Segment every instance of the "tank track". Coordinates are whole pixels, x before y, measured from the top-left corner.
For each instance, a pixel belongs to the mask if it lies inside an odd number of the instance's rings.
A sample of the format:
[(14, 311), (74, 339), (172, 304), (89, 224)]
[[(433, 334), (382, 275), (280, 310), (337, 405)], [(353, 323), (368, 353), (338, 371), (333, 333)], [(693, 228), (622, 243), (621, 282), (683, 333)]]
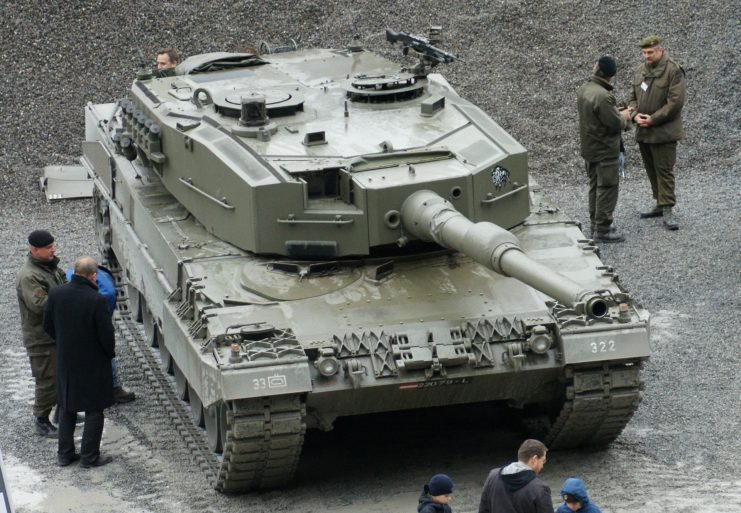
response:
[(300, 396), (296, 395), (232, 401), (228, 403), (222, 457), (214, 453), (208, 448), (204, 431), (194, 423), (189, 407), (177, 397), (175, 390), (159, 364), (159, 358), (149, 346), (142, 333), (142, 329), (130, 311), (121, 268), (109, 261), (107, 266), (111, 271), (119, 287), (117, 310), (114, 319), (117, 330), (123, 339), (132, 350), (151, 388), (151, 392), (161, 405), (193, 457), (195, 464), (201, 468), (210, 485), (220, 492), (239, 492), (262, 488), (272, 488), (284, 484), (292, 478), (298, 463), (306, 428), (306, 410)]
[(256, 488), (273, 488), (286, 483), (294, 474), (299, 458), (306, 429), (306, 409), (298, 395), (269, 397), (252, 400), (239, 400), (231, 402), (231, 408), (226, 412), (227, 428), (223, 451), (223, 457), (215, 486), (217, 490), (227, 492), (244, 491)]
[(603, 447), (615, 440), (629, 421), (640, 403), (642, 384), (639, 365), (628, 366), (604, 364), (601, 368), (579, 369), (566, 369), (565, 401), (562, 408), (545, 437), (545, 443), (550, 449), (566, 449), (580, 447)]
[(166, 376), (162, 373), (159, 363), (159, 359), (149, 348), (138, 324), (132, 317), (128, 307), (128, 297), (119, 293), (119, 298), (117, 312), (114, 317), (114, 321), (117, 331), (135, 355), (138, 363), (146, 378), (150, 388), (150, 395), (156, 398), (169, 418), (173, 427), (180, 435), (190, 452), (197, 466), (202, 469), (209, 483), (215, 483), (218, 470), (218, 462), (208, 448), (201, 430), (193, 424), (190, 414), (190, 409), (177, 399), (175, 393)]

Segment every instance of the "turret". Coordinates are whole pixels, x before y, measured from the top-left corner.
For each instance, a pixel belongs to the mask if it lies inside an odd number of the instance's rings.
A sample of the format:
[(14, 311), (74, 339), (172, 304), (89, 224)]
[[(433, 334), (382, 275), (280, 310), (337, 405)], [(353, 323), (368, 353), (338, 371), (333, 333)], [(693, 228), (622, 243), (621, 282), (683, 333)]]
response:
[(502, 275), (514, 278), (555, 299), (567, 306), (580, 310), (593, 317), (604, 317), (607, 313), (607, 305), (603, 297), (568, 278), (529, 258), (521, 249), (517, 237), (510, 232), (493, 223), (487, 222), (474, 223), (459, 212), (449, 202), (430, 190), (420, 190), (410, 195), (404, 202), (401, 209), (402, 224), (406, 232), (419, 239), (430, 242), (434, 241), (441, 246), (459, 251), (467, 255), (480, 264)]

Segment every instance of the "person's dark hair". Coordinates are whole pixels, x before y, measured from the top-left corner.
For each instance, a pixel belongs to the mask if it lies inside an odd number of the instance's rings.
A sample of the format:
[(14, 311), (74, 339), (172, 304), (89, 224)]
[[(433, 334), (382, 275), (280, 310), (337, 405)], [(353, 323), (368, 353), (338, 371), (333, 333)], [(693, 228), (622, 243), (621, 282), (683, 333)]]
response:
[(596, 75), (603, 78), (607, 78), (614, 77), (617, 70), (617, 66), (615, 61), (612, 57), (608, 56), (603, 56), (598, 60), (597, 67), (595, 74)]
[(565, 502), (571, 504), (578, 503), (581, 501), (574, 496), (575, 495), (569, 494), (565, 494), (563, 497)]
[(521, 462), (528, 462), (533, 456), (544, 457), (548, 449), (542, 442), (532, 439), (526, 439), (521, 445), (518, 451), (518, 460)]
[(175, 64), (179, 64), (179, 58), (178, 51), (173, 48), (169, 47), (167, 48), (163, 48), (157, 51), (155, 55), (167, 54), (169, 59), (171, 63)]

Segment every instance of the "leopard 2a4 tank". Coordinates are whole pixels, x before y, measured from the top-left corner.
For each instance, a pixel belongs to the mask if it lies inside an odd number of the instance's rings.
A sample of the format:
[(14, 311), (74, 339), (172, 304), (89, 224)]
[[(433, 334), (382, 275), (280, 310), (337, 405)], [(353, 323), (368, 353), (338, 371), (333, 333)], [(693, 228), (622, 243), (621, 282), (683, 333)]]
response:
[(215, 53), (186, 58), (170, 76), (139, 72), (127, 98), (110, 104), (87, 104), (83, 163), (95, 178), (94, 207), (99, 248), (123, 277), (131, 309), (162, 356), (162, 368), (173, 373), (177, 395), (190, 403), (195, 424), (203, 426), (217, 462), (216, 488), (225, 492), (277, 487), (292, 479), (307, 429), (330, 430), (336, 417), (467, 403), (507, 405), (534, 420), (550, 448), (602, 446), (615, 439), (632, 416), (640, 400), (640, 367), (649, 356), (649, 314), (619, 285), (615, 271), (600, 260), (596, 246), (552, 204), (528, 175), (526, 150), (482, 110), (459, 96), (434, 66), (456, 60), (430, 39), (387, 30), (387, 39), (419, 59), (408, 69), (353, 44), (343, 49), (299, 49), (262, 55)]

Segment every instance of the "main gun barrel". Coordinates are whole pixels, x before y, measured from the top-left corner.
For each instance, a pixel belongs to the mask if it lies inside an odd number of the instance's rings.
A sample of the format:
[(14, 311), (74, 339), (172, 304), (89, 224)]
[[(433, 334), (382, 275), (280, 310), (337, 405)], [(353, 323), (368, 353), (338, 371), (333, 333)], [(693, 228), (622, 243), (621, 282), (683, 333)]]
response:
[(570, 307), (576, 308), (581, 304), (588, 315), (602, 318), (607, 312), (607, 305), (603, 297), (570, 279), (531, 259), (520, 248), (518, 239), (510, 232), (490, 222), (474, 223), (458, 211), (447, 201), (431, 190), (420, 190), (409, 196), (404, 202), (401, 209), (402, 223), (405, 230), (421, 240), (435, 242), (444, 247), (456, 250), (467, 255), (480, 264), (500, 274), (517, 279)]

